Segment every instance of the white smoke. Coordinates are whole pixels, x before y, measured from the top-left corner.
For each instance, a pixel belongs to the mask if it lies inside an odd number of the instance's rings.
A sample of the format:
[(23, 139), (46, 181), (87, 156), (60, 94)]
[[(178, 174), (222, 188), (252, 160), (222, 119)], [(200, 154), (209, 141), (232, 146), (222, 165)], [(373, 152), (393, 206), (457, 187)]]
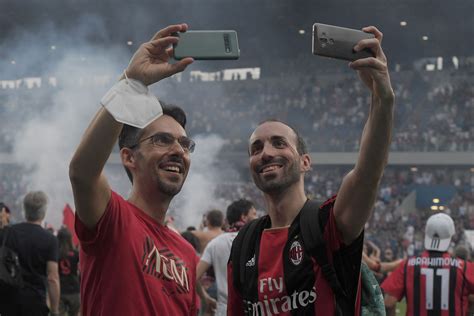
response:
[[(53, 91), (52, 104), (45, 113), (25, 122), (16, 138), (13, 153), (16, 162), (30, 169), (31, 173), (24, 175), (28, 190), (44, 190), (50, 199), (49, 210), (47, 214), (46, 221), (57, 227), (61, 226), (63, 206), (67, 203), (73, 206), (72, 192), (68, 176), (68, 166), (74, 151), (80, 142), (80, 138), (99, 106), (99, 100), (107, 88), (93, 83), (93, 78), (98, 74), (117, 74), (117, 65), (105, 57), (105, 52), (100, 52), (96, 55), (103, 57), (98, 59), (92, 56), (85, 57), (69, 54), (57, 64), (55, 72), (59, 78), (67, 73), (70, 79), (63, 78), (59, 89)], [(83, 58), (87, 58), (87, 65), (78, 62)]]
[[(24, 56), (18, 59), (28, 60), (28, 64), (22, 65), (22, 70), (28, 72), (29, 65), (42, 65), (42, 88), (35, 88), (34, 97), (41, 102), (48, 99), (51, 104), (41, 104), (42, 114), (37, 107), (31, 109), (30, 115), (18, 126), (14, 138), (13, 156), (17, 164), (27, 171), (23, 177), (27, 190), (42, 190), (48, 195), (50, 202), (46, 220), (57, 229), (62, 223), (62, 210), (67, 202), (74, 209), (73, 197), (68, 175), (68, 165), (82, 135), (99, 107), (100, 98), (111, 87), (127, 64), (133, 53), (125, 46), (105, 47), (89, 43), (87, 39), (92, 31), (102, 37), (107, 36), (100, 19), (88, 16), (77, 25), (77, 34), (51, 34), (53, 31), (49, 25), (35, 34), (23, 34), (10, 43), (9, 51), (11, 55)], [(217, 136), (200, 136), (196, 139), (197, 147), (192, 156), (191, 169), (182, 191), (172, 204), (170, 211), (178, 220), (177, 224), (180, 228), (189, 225), (197, 225), (203, 213), (212, 208), (225, 209), (227, 202), (214, 197), (214, 191), (222, 177), (214, 164), (217, 155), (225, 141)], [(119, 167), (120, 162), (117, 158), (114, 165), (107, 164), (106, 173), (112, 189), (127, 198), (130, 189), (130, 184), (123, 168)], [(44, 42), (54, 39), (59, 43), (68, 43), (68, 47), (56, 46), (57, 59), (51, 60), (51, 51), (45, 50)], [(173, 101), (173, 95), (160, 84), (153, 87), (154, 93), (161, 97), (166, 96), (166, 101)], [(12, 72), (7, 75), (13, 79), (18, 78), (18, 73)], [(47, 87), (50, 82), (58, 83), (56, 87)], [(223, 91), (213, 91), (217, 98)], [(194, 110), (184, 105), (186, 112)]]
[[(99, 107), (100, 98), (117, 79), (121, 71), (127, 64), (130, 54), (125, 47), (112, 46), (107, 48), (91, 44), (86, 39), (91, 33), (105, 36), (105, 29), (100, 18), (87, 15), (78, 24), (74, 34), (62, 34), (52, 29), (49, 24), (37, 30), (36, 34), (20, 34), (8, 44), (9, 54), (17, 56), (18, 64), (22, 68), (3, 75), (17, 80), (19, 71), (29, 74), (28, 66), (37, 71), (41, 77), (41, 88), (34, 87), (26, 93), (33, 96), (35, 102), (24, 104), (16, 103), (19, 110), (31, 105), (28, 115), (18, 114), (17, 119), (22, 118), (14, 137), (12, 154), (17, 164), (27, 171), (23, 178), (27, 190), (42, 190), (49, 196), (49, 207), (46, 218), (47, 222), (58, 228), (62, 222), (62, 210), (67, 202), (74, 208), (71, 187), (68, 176), (68, 166), (73, 153), (79, 143), (81, 136)], [(56, 50), (52, 53), (45, 44), (53, 40), (63, 45), (54, 46)], [(39, 71), (35, 65), (41, 65)], [(19, 91), (20, 97), (25, 92)], [(53, 59), (51, 54), (56, 54)], [(22, 96), (17, 100), (23, 100)]]
[(214, 196), (214, 192), (223, 180), (223, 173), (218, 166), (218, 153), (226, 142), (219, 135), (199, 135), (195, 137), (196, 145), (195, 151), (191, 157), (191, 166), (190, 171), (181, 192), (173, 201), (170, 207), (170, 214), (177, 218), (178, 228), (183, 228), (189, 226), (195, 226), (199, 224), (203, 214), (211, 209), (218, 209), (222, 211), (226, 209), (228, 202), (222, 198)]

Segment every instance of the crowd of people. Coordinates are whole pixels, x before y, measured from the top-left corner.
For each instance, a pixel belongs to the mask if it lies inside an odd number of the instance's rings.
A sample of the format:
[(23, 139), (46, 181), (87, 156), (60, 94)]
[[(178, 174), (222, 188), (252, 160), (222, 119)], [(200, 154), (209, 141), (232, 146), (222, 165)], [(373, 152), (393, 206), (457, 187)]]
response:
[[(312, 76), (290, 76), (282, 78), (264, 78), (258, 81), (234, 83), (199, 83), (188, 87), (198, 90), (214, 85), (223, 91), (222, 95), (203, 94), (200, 98), (199, 111), (190, 111), (193, 121), (190, 131), (194, 133), (217, 133), (225, 136), (234, 147), (243, 148), (242, 139), (248, 129), (255, 127), (257, 123), (267, 117), (282, 117), (290, 123), (302, 126), (303, 133), (316, 133), (322, 137), (307, 139), (308, 144), (313, 151), (322, 152), (351, 152), (359, 150), (359, 139), (352, 136), (362, 128), (368, 109), (367, 104), (370, 102), (360, 82), (346, 75), (340, 75), (322, 79)], [(426, 74), (414, 71), (393, 74), (394, 89), (398, 98), (393, 139), (391, 146), (391, 151), (471, 151), (474, 147), (473, 138), (474, 132), (472, 123), (474, 92), (472, 86), (463, 81), (464, 76), (450, 73)], [(183, 96), (182, 103), (194, 105), (196, 101)], [(222, 122), (227, 120), (231, 114), (234, 124), (222, 126)], [(208, 112), (216, 115), (209, 116)]]
[[(148, 86), (185, 69), (194, 61), (188, 57), (170, 65), (170, 46), (179, 40), (173, 34), (188, 30), (185, 23), (163, 28), (149, 41), (140, 46), (132, 58), (122, 78), (101, 100), (102, 106), (97, 112), (76, 148), (69, 165), (69, 177), (75, 201), (75, 233), (79, 241), (78, 250), (71, 242), (72, 234), (63, 228), (56, 233), (43, 229), (48, 199), (42, 191), (28, 192), (21, 202), (26, 221), (12, 225), (10, 208), (2, 203), (1, 218), (2, 257), (6, 251), (11, 259), (0, 262), (9, 272), (21, 271), (22, 282), (5, 284), (13, 274), (0, 274), (2, 298), (0, 313), (7, 315), (77, 315), (80, 311), (82, 315), (194, 315), (200, 314), (254, 315), (295, 314), (360, 315), (367, 310), (394, 315), (396, 302), (407, 296), (409, 314), (434, 309), (464, 314), (468, 295), (474, 294), (473, 265), (449, 252), (453, 245), (468, 244), (465, 232), (474, 217), (473, 198), (474, 174), (466, 169), (421, 168), (414, 174), (402, 168), (386, 169), (389, 149), (399, 147), (397, 129), (393, 133), (395, 144), (391, 143), (393, 125), (423, 127), (409, 108), (424, 97), (412, 95), (399, 84), (392, 88), (385, 55), (381, 47), (382, 33), (375, 27), (363, 28), (375, 38), (359, 42), (354, 50), (370, 49), (374, 57), (356, 60), (349, 65), (360, 75), (360, 82), (338, 78), (338, 83), (327, 80), (325, 86), (299, 82), (286, 85), (297, 90), (295, 96), (284, 97), (276, 90), (267, 93), (268, 81), (255, 86), (262, 94), (244, 95), (242, 87), (226, 101), (217, 104), (210, 92), (201, 98), (205, 105), (188, 116), (179, 106), (162, 103), (146, 92)], [(182, 188), (188, 174), (195, 145), (187, 131), (220, 133), (214, 124), (231, 114), (237, 117), (223, 135), (229, 139), (236, 136), (249, 154), (249, 170), (254, 183), (223, 183), (214, 193), (224, 197), (230, 191), (225, 223), (223, 210), (205, 210), (205, 228), (188, 227), (181, 235), (170, 218), (169, 205)], [(461, 89), (428, 85), (435, 98), (456, 103), (455, 111), (449, 105), (426, 126), (431, 127), (439, 121), (447, 122), (450, 134), (442, 140), (434, 129), (426, 136), (426, 150), (466, 151), (472, 149), (470, 120), (458, 119), (458, 113), (469, 118), (473, 111), (472, 88), (456, 85)], [(456, 191), (441, 213), (430, 216), (430, 210), (406, 204), (409, 193), (421, 185), (448, 185)], [(350, 168), (313, 168), (308, 144), (321, 150), (358, 152), (357, 164)], [(116, 191), (103, 169), (118, 140), (120, 159), (132, 186), (127, 199)], [(420, 274), (432, 276), (434, 266), (444, 283), (448, 272), (453, 281), (449, 282), (450, 303), (443, 294), (422, 297), (424, 303), (420, 305), (419, 291), (431, 290), (420, 285)], [(377, 283), (364, 294), (359, 290), (372, 275), (368, 268), (380, 274), (386, 305), (376, 298)], [(215, 276), (217, 288), (200, 282), (204, 273)], [(8, 184), (1, 189), (21, 194), (22, 187)], [(400, 95), (400, 110), (394, 110), (394, 95)], [(225, 114), (206, 116), (220, 106)], [(463, 278), (466, 285), (457, 291), (456, 283)], [(353, 138), (356, 129), (363, 135), (356, 143)], [(415, 283), (408, 291), (402, 280)], [(467, 97), (453, 97), (465, 89)], [(233, 111), (240, 106), (253, 111)], [(276, 89), (287, 82), (271, 84)], [(273, 113), (278, 113), (279, 120), (271, 119)], [(80, 267), (80, 289), (78, 281), (78, 263)], [(252, 135), (243, 138), (244, 129)], [(132, 112), (129, 106), (140, 103)], [(264, 210), (260, 217), (256, 209)]]
[[(402, 257), (408, 246), (413, 244), (413, 250), (420, 251), (421, 247), (419, 234), (416, 242), (411, 240), (408, 244), (403, 239), (408, 227), (412, 226), (416, 232), (421, 232), (425, 218), (433, 211), (425, 208), (409, 214), (402, 214), (399, 205), (415, 188), (417, 184), (434, 185), (442, 184), (452, 186), (457, 192), (445, 207), (445, 211), (450, 213), (455, 220), (457, 227), (455, 241), (462, 240), (464, 230), (474, 227), (473, 191), (474, 185), (474, 173), (468, 168), (454, 167), (435, 167), (427, 166), (414, 171), (409, 167), (402, 167), (388, 166), (385, 170), (380, 187), (373, 215), (366, 230), (366, 236), (381, 248), (391, 248), (396, 256)], [(321, 200), (336, 194), (343, 175), (349, 171), (349, 167), (333, 166), (317, 166), (306, 175), (307, 191), (308, 196)], [(2, 199), (13, 211), (11, 222), (21, 221), (21, 197), (27, 193), (27, 186), (21, 176), (24, 171), (20, 166), (4, 165), (0, 167), (1, 178), (0, 189)], [(231, 181), (227, 179), (218, 185), (212, 195), (221, 198), (229, 204), (237, 199), (246, 198), (254, 202), (261, 216), (264, 208), (263, 196), (256, 190), (253, 182), (247, 179), (247, 174), (241, 174), (238, 179)], [(122, 169), (118, 165), (112, 169), (115, 174), (120, 175)], [(114, 183), (125, 180), (122, 174), (114, 179)], [(181, 229), (185, 229), (179, 221), (174, 224)], [(173, 218), (180, 219), (179, 209)], [(203, 214), (208, 210), (197, 210)], [(194, 223), (195, 227), (199, 227), (199, 223)]]
[[(362, 129), (370, 101), (361, 82), (346, 74), (326, 75), (322, 78), (314, 75), (297, 75), (289, 73), (282, 77), (266, 76), (264, 68), (260, 80), (179, 83), (172, 79), (161, 83), (160, 96), (165, 101), (183, 105), (189, 114), (189, 135), (216, 133), (227, 140), (226, 150), (238, 152), (245, 148), (245, 140), (248, 136), (248, 132), (264, 119), (270, 117), (279, 117), (295, 125), (301, 126), (303, 135), (311, 135), (316, 133), (319, 137), (305, 139), (313, 152), (354, 152), (359, 150), (359, 139), (354, 137)], [(397, 109), (394, 119), (394, 129), (391, 151), (469, 152), (474, 150), (474, 89), (461, 69), (430, 72), (411, 70), (392, 74), (393, 87), (397, 97)], [(8, 107), (0, 109), (1, 116), (7, 118), (0, 128), (0, 151), (11, 152), (16, 128), (33, 116), (44, 111), (51, 104), (48, 93), (24, 88), (13, 91), (0, 91), (0, 97)], [(183, 95), (182, 90), (188, 91)]]
[[(420, 209), (416, 212), (404, 215), (397, 207), (404, 198), (411, 187), (417, 183), (435, 184), (450, 183), (459, 188), (454, 198), (446, 206), (446, 211), (454, 220), (455, 230), (449, 248), (452, 255), (459, 253), (464, 259), (472, 257), (472, 249), (464, 234), (464, 230), (473, 227), (474, 215), (472, 184), (474, 176), (464, 169), (450, 169), (425, 170), (415, 173), (408, 170), (388, 168), (385, 173), (384, 182), (381, 184), (373, 215), (366, 226), (364, 257), (381, 283), (404, 259), (422, 254), (424, 250), (423, 242), (424, 236), (424, 224), (433, 212), (427, 209)], [(230, 204), (227, 210), (211, 210), (203, 212), (203, 221), (194, 227), (187, 227), (184, 232), (179, 222), (168, 221), (168, 226), (178, 232), (192, 244), (198, 254), (202, 255), (197, 270), (197, 276), (206, 292), (201, 307), (204, 315), (212, 315), (215, 307), (218, 315), (226, 315), (222, 311), (226, 309), (227, 291), (223, 292), (223, 288), (227, 289), (227, 277), (222, 270), (222, 262), (226, 262), (229, 255), (230, 247), (226, 248), (227, 243), (231, 244), (239, 228), (249, 221), (261, 215), (250, 200), (239, 199)], [(72, 232), (64, 226), (56, 231), (49, 229), (48, 234), (55, 234), (58, 240), (58, 250), (57, 259), (61, 290), (59, 309), (61, 315), (77, 315), (80, 307), (79, 298), (79, 288), (78, 249), (72, 242)], [(340, 183), (327, 180), (338, 179), (348, 170), (336, 167), (333, 171), (313, 170), (307, 179), (308, 183), (308, 196), (319, 199), (325, 194), (332, 195)], [(253, 184), (249, 183), (247, 191), (239, 182), (221, 186), (221, 193), (238, 192), (228, 196), (228, 200), (241, 196), (252, 196), (250, 192), (255, 192)], [(11, 210), (6, 204), (0, 203), (0, 227), (22, 222), (17, 218), (11, 217)], [(253, 195), (255, 201), (261, 200), (259, 195)], [(208, 243), (215, 239), (208, 248)]]

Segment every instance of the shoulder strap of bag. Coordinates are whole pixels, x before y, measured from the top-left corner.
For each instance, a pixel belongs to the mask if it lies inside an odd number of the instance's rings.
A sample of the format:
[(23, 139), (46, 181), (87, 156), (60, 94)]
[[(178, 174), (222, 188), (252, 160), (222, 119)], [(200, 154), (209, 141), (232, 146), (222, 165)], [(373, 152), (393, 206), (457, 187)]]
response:
[(264, 219), (264, 217), (262, 217), (252, 221), (241, 228), (238, 234), (234, 240), (232, 244), (231, 256), (230, 258), (232, 262), (232, 269), (233, 283), (235, 288), (241, 293), (244, 285), (246, 281), (245, 268), (250, 246), (255, 246), (253, 241), (255, 241), (257, 231), (257, 227), (261, 226)]
[(301, 233), (305, 247), (318, 263), (326, 280), (332, 288), (336, 298), (338, 313), (345, 315), (342, 311), (347, 309), (341, 305), (348, 301), (348, 296), (340, 283), (333, 265), (328, 262), (326, 243), (324, 239), (321, 224), (319, 217), (319, 209), (321, 204), (315, 201), (309, 200), (305, 205), (301, 211), (300, 221)]

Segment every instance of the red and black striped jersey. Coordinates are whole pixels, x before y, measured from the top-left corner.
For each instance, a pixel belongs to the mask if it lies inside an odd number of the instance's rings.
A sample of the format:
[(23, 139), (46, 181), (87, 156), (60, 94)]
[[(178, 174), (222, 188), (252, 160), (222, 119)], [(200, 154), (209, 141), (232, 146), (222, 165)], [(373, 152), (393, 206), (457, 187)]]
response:
[[(262, 232), (259, 244), (259, 250), (246, 264), (246, 268), (257, 267), (256, 294), (255, 301), (246, 300), (234, 286), (232, 269), (239, 269), (238, 262), (229, 261), (228, 270), (228, 304), (227, 315), (231, 316), (254, 315), (264, 316), (269, 315), (335, 315), (335, 299), (332, 289), (323, 274), (321, 268), (307, 250), (299, 232), (294, 237), (290, 237), (290, 227), (283, 227), (274, 229), (266, 229)], [(340, 234), (337, 229), (333, 212), (334, 198), (322, 205), (320, 210), (325, 218), (324, 235), (327, 244), (330, 261), (336, 257), (344, 258), (344, 262), (333, 262), (337, 271), (343, 270), (348, 273), (338, 275), (354, 304), (355, 316), (359, 315), (361, 306), (360, 297), (360, 276), (359, 272), (363, 242), (363, 234), (350, 245), (344, 245)], [(349, 273), (350, 269), (344, 266), (357, 267), (356, 273)], [(290, 267), (285, 268), (285, 261), (289, 262)], [(304, 282), (308, 286), (301, 287)], [(248, 282), (253, 283), (253, 279)]]
[(412, 257), (403, 261), (393, 273), (385, 280), (381, 286), (384, 292), (400, 300), (405, 296), (407, 301), (407, 315), (434, 316), (456, 316), (467, 315), (468, 301), (468, 295), (474, 293), (474, 264), (461, 259), (452, 257), (446, 252), (425, 251), (420, 256)]

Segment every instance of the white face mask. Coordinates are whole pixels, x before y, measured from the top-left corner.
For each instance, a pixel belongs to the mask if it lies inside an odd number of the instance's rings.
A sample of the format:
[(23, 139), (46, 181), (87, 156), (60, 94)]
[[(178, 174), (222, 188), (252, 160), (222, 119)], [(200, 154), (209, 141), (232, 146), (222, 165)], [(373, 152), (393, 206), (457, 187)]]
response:
[(139, 128), (144, 128), (153, 121), (162, 115), (162, 108), (160, 103), (156, 97), (149, 91), (148, 87), (138, 80), (130, 79), (127, 78), (115, 84), (104, 96), (99, 103), (113, 116), (116, 121), (122, 123)]

